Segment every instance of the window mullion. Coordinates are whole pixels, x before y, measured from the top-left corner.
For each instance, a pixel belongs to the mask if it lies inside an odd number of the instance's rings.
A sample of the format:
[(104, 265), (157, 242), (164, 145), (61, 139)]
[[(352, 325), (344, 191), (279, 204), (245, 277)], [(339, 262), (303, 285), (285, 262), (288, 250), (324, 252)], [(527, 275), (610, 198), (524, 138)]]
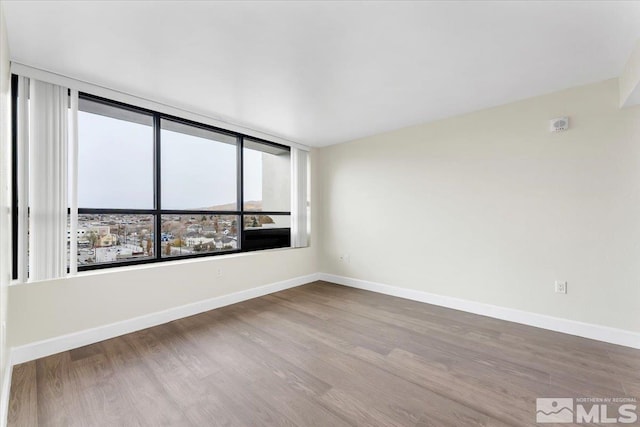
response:
[(162, 232), (161, 203), (161, 119), (160, 114), (154, 112), (154, 119), (153, 123), (154, 129), (154, 170), (155, 174), (154, 181), (154, 197), (155, 219), (154, 246), (154, 259), (161, 260), (161, 236)]
[(238, 140), (237, 161), (237, 190), (238, 210), (240, 214), (238, 218), (237, 233), (237, 247), (241, 250), (243, 249), (244, 221), (244, 187), (243, 189), (244, 181), (243, 149), (244, 147), (244, 137), (240, 136)]

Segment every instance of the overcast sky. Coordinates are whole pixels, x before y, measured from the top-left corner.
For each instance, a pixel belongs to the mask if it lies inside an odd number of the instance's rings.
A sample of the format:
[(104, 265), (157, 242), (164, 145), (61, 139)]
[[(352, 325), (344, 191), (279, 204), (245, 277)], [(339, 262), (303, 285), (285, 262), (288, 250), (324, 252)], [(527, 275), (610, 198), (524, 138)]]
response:
[[(110, 208), (153, 209), (153, 129), (148, 126), (79, 111), (78, 198), (80, 208)], [(163, 130), (161, 135), (162, 209), (198, 209), (236, 202), (236, 146), (170, 131)], [(262, 200), (261, 180), (262, 172), (261, 153), (253, 150), (245, 150), (245, 201)]]

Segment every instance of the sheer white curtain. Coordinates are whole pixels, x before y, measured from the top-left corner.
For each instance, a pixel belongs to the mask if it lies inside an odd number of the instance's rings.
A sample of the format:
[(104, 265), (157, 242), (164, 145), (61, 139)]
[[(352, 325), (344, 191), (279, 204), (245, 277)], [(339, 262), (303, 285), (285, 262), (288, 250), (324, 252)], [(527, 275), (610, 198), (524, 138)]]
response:
[(18, 166), (17, 164), (18, 212), (18, 281), (24, 284), (28, 279), (28, 228), (29, 216), (28, 211), (29, 189), (29, 106), (28, 98), (29, 90), (29, 78), (20, 76), (18, 80), (17, 128), (17, 135), (18, 139), (17, 150)]
[(309, 210), (308, 189), (309, 157), (307, 151), (296, 148), (291, 148), (292, 178), (292, 242), (292, 247), (307, 247), (309, 244)]
[[(18, 118), (18, 165), (19, 187), (18, 195), (19, 223), (19, 281), (32, 281), (59, 278), (67, 275), (67, 233), (69, 136), (69, 92), (67, 88), (33, 79), (21, 77), (19, 81)], [(75, 116), (77, 111), (70, 115)]]
[(29, 280), (40, 280), (56, 278), (66, 275), (67, 210), (68, 142), (68, 92), (66, 88), (35, 80), (30, 80), (29, 128)]

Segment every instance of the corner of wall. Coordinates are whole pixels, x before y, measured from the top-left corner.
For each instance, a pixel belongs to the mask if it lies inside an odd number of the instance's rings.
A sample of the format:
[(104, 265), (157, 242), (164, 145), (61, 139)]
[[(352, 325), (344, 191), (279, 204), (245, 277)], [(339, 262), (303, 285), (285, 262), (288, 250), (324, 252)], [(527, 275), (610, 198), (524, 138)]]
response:
[(636, 43), (634, 48), (619, 78), (620, 106), (622, 108), (636, 105), (640, 105), (640, 38)]

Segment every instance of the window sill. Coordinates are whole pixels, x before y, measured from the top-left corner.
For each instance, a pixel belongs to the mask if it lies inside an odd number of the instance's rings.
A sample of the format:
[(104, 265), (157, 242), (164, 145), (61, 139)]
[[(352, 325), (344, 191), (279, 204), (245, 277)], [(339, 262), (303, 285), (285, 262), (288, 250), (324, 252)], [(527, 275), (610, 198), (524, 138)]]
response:
[(79, 272), (74, 275), (68, 275), (61, 278), (27, 282), (19, 282), (13, 279), (8, 286), (22, 286), (55, 280), (60, 280), (109, 274), (121, 272), (142, 270), (163, 268), (180, 265), (209, 262), (214, 262), (220, 260), (257, 256), (261, 254), (302, 249), (307, 249), (311, 246), (296, 248), (291, 247), (270, 249), (256, 251), (240, 252), (228, 254), (196, 258), (169, 260), (168, 261), (126, 266), (117, 266), (106, 268)]

